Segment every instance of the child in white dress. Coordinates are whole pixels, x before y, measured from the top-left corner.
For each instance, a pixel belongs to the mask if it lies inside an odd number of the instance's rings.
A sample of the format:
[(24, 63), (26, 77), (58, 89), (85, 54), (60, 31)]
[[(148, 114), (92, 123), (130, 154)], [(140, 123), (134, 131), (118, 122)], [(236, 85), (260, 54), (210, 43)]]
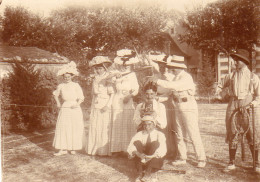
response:
[[(82, 90), (79, 84), (72, 81), (72, 77), (78, 74), (75, 63), (71, 62), (60, 70), (57, 75), (62, 75), (64, 79), (64, 83), (59, 84), (57, 88), (53, 93), (54, 97), (56, 101), (57, 105), (60, 109), (56, 125), (55, 135), (53, 143), (54, 148), (60, 151), (53, 155), (59, 156), (60, 155), (67, 154), (69, 150), (71, 154), (76, 154), (75, 150), (80, 150), (82, 149), (84, 125), (83, 120), (83, 116), (82, 111), (80, 105), (83, 102), (84, 98)], [(60, 101), (59, 96), (62, 100), (62, 104)]]

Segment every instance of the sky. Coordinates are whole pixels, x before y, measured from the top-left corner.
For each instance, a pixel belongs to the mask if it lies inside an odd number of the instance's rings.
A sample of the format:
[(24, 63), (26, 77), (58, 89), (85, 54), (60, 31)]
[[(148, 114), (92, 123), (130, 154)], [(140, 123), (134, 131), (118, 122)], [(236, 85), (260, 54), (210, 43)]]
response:
[(186, 8), (190, 9), (194, 6), (198, 5), (199, 4), (205, 5), (208, 3), (216, 1), (217, 0), (2, 0), (2, 4), (0, 6), (0, 14), (3, 15), (4, 10), (6, 6), (11, 6), (15, 7), (18, 6), (22, 6), (35, 13), (39, 14), (43, 16), (48, 16), (52, 10), (63, 8), (71, 5), (86, 6), (97, 5), (112, 6), (119, 5), (128, 6), (132, 6), (138, 4), (142, 4), (144, 5), (149, 4), (149, 5), (153, 4), (155, 5), (160, 4), (165, 7), (169, 9), (172, 9), (184, 12)]

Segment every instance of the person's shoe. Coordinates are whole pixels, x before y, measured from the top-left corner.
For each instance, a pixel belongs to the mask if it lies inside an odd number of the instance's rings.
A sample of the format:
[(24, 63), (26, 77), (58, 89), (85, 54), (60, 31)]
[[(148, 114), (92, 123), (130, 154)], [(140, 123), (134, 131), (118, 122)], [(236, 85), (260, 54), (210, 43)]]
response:
[(75, 155), (77, 153), (74, 151), (70, 151), (70, 154)]
[(197, 165), (198, 168), (204, 168), (206, 165), (206, 161), (199, 161)]
[(227, 171), (230, 171), (236, 169), (236, 167), (234, 163), (235, 162), (229, 162), (229, 163), (225, 169), (223, 170)]
[(177, 161), (173, 161), (172, 164), (173, 165), (182, 165), (186, 164), (186, 160), (175, 160)]
[(68, 153), (66, 150), (61, 150), (58, 152), (53, 154), (56, 156), (59, 156), (64, 155)]
[(256, 167), (255, 170), (255, 172), (260, 174), (260, 167)]

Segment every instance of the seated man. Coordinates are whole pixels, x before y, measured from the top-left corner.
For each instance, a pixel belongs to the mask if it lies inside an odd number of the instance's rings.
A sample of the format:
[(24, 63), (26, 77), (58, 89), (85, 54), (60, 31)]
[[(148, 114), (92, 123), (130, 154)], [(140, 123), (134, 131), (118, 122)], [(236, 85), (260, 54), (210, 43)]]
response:
[(127, 150), (130, 159), (134, 159), (138, 173), (138, 177), (135, 181), (150, 181), (152, 177), (151, 176), (152, 169), (160, 169), (163, 165), (163, 158), (166, 154), (167, 151), (166, 146), (166, 139), (164, 134), (156, 129), (156, 121), (154, 117), (150, 115), (145, 115), (142, 119), (141, 118), (143, 126), (143, 130), (135, 134), (130, 143)]
[(134, 115), (133, 120), (135, 123), (137, 127), (137, 131), (141, 131), (142, 129), (142, 125), (141, 118), (142, 118), (144, 114), (148, 115), (153, 115), (156, 120), (157, 125), (156, 127), (161, 131), (163, 131), (165, 128), (167, 124), (166, 111), (164, 104), (161, 103), (156, 100), (157, 90), (157, 86), (151, 83), (146, 84), (144, 88), (145, 94), (145, 100), (144, 102), (137, 105)]

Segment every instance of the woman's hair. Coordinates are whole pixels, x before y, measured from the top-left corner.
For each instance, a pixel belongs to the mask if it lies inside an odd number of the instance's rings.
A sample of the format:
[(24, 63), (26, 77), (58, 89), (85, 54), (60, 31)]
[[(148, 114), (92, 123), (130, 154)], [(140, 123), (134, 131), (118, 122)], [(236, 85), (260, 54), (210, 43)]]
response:
[(152, 82), (148, 82), (144, 87), (144, 89), (142, 90), (146, 91), (151, 89), (152, 90), (155, 92), (157, 92), (157, 85), (156, 84)]

